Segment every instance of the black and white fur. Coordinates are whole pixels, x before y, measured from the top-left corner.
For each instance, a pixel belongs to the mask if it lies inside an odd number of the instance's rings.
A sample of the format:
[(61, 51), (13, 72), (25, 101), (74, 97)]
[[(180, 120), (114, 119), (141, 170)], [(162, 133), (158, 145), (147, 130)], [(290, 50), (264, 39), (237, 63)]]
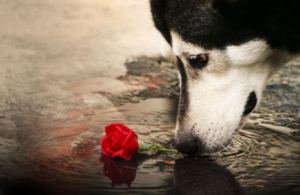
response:
[(175, 141), (179, 150), (184, 153), (213, 152), (223, 148), (230, 142), (235, 132), (240, 128), (247, 117), (257, 106), (262, 97), (262, 93), (269, 78), (281, 67), (294, 57), (300, 51), (300, 13), (300, 4), (298, 0), (150, 0), (154, 23), (156, 27), (161, 33), (168, 44), (171, 51), (177, 56), (181, 87), (181, 94), (175, 133)]

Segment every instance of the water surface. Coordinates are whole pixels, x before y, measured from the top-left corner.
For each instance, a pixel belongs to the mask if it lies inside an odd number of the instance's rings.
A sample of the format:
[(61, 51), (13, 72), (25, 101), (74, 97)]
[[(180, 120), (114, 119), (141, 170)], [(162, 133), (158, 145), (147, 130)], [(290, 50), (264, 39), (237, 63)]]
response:
[[(223, 151), (212, 155), (194, 159), (184, 158), (180, 155), (156, 154), (149, 156), (140, 156), (133, 160), (128, 162), (101, 156), (97, 142), (103, 127), (112, 122), (123, 122), (139, 133), (140, 140), (150, 142), (159, 143), (167, 146), (171, 145), (176, 114), (176, 101), (162, 98), (150, 99), (135, 104), (131, 103), (115, 108), (99, 110), (92, 114), (87, 113), (83, 118), (60, 121), (50, 121), (40, 129), (33, 127), (30, 132), (30, 136), (24, 136), (17, 154), (11, 162), (5, 164), (6, 169), (2, 172), (2, 176), (11, 175), (1, 179), (3, 194), (16, 194), (27, 191), (33, 194), (62, 194), (66, 193), (81, 194), (213, 194), (300, 194), (300, 140), (299, 135), (274, 131), (260, 126), (250, 121), (250, 125), (246, 125), (236, 136), (232, 144)], [(68, 146), (70, 143), (76, 145), (71, 150)], [(49, 128), (54, 130), (49, 132)]]

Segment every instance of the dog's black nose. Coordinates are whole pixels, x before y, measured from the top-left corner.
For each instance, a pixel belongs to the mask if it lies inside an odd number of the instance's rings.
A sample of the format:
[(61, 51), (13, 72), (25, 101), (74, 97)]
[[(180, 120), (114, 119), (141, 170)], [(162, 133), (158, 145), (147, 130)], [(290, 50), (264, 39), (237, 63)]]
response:
[(244, 109), (243, 116), (245, 116), (251, 113), (254, 109), (257, 103), (257, 97), (255, 92), (254, 91), (250, 93), (248, 97), (247, 102)]
[(201, 150), (200, 145), (196, 139), (189, 139), (191, 140), (187, 140), (177, 143), (176, 144), (176, 149), (180, 152), (184, 154), (186, 154), (190, 156), (192, 156), (196, 154)]

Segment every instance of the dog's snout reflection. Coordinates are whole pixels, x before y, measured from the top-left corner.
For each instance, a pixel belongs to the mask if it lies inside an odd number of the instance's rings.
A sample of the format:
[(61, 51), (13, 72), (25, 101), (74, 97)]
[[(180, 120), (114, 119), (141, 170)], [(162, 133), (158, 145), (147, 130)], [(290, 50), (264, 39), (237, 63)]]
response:
[(236, 180), (231, 172), (225, 168), (212, 161), (213, 160), (201, 158), (196, 160), (194, 159), (180, 159), (176, 161), (174, 177), (174, 184), (170, 194), (183, 195), (241, 195), (245, 194), (242, 188)]

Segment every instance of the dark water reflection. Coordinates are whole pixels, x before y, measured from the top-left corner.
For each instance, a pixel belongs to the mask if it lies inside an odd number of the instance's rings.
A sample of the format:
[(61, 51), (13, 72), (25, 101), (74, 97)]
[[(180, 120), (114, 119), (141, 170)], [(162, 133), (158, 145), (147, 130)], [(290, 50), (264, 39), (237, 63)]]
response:
[[(133, 160), (128, 162), (101, 156), (99, 151), (99, 147), (96, 143), (101, 134), (98, 129), (111, 122), (119, 121), (128, 125), (137, 131), (142, 141), (154, 142), (168, 145), (173, 136), (172, 130), (174, 126), (175, 118), (174, 102), (166, 99), (152, 99), (136, 104), (129, 104), (121, 107), (116, 110), (110, 110), (98, 111), (92, 115), (87, 115), (78, 121), (64, 121), (57, 127), (53, 127), (52, 121), (48, 121), (54, 131), (30, 130), (32, 134), (25, 139), (11, 160), (0, 163), (0, 195), (19, 194), (47, 194), (51, 195), (70, 194), (99, 194), (103, 195), (118, 194), (137, 194), (158, 195), (163, 194), (196, 195), (257, 194), (300, 194), (300, 140), (299, 135), (285, 134), (265, 129), (255, 125), (249, 125), (239, 132), (231, 145), (223, 151), (209, 156), (195, 159), (190, 159), (172, 155), (162, 154), (154, 154), (150, 157), (140, 156)], [(83, 133), (87, 139), (71, 149), (68, 146), (73, 144), (74, 140), (79, 133)], [(86, 135), (87, 130), (90, 134)]]
[(118, 186), (124, 184), (125, 184), (129, 187), (135, 179), (136, 177), (136, 172), (138, 168), (138, 163), (136, 159), (134, 159), (130, 161), (125, 161), (121, 159), (113, 159), (104, 155), (101, 156), (101, 161), (103, 164), (103, 168), (104, 176), (108, 177), (111, 181), (112, 188), (113, 187)]
[[(207, 158), (195, 159), (184, 158), (176, 160), (174, 166), (167, 167), (167, 165), (157, 164), (157, 168), (160, 166), (159, 174), (154, 172), (146, 173), (154, 176), (146, 177), (144, 173), (137, 168), (140, 166), (145, 166), (142, 159), (134, 159), (130, 161), (124, 161), (120, 159), (113, 159), (102, 155), (101, 160), (103, 164), (102, 168), (103, 172), (95, 173), (95, 177), (78, 172), (77, 174), (58, 173), (57, 171), (50, 175), (44, 175), (48, 181), (39, 181), (35, 178), (22, 180), (2, 186), (2, 194), (63, 194), (67, 193), (78, 194), (161, 194), (196, 195), (206, 195), (225, 194), (240, 195), (245, 193), (232, 173), (212, 160)], [(167, 174), (169, 168), (170, 174)], [(49, 181), (50, 177), (53, 181)]]
[(195, 195), (228, 195), (259, 194), (289, 194), (294, 195), (299, 194), (299, 187), (295, 185), (277, 190), (275, 185), (269, 192), (251, 192), (244, 189), (238, 181), (233, 173), (223, 166), (220, 165), (210, 158), (203, 158), (193, 159), (185, 158), (177, 159), (174, 166), (161, 164), (152, 165), (150, 169), (157, 168), (158, 170), (146, 173), (142, 171), (145, 159), (135, 159), (131, 161), (123, 161), (119, 159), (112, 159), (108, 157), (101, 157), (100, 161), (104, 164), (98, 172), (88, 174), (80, 171), (74, 174), (59, 172), (56, 170), (51, 175), (48, 171), (43, 173), (47, 175), (40, 175), (35, 178), (19, 180), (2, 185), (1, 194), (30, 194), (34, 195), (41, 194), (67, 194), (65, 193), (75, 194), (140, 194)]
[(235, 178), (233, 174), (225, 168), (219, 165), (210, 159), (203, 159), (181, 159), (177, 160), (174, 169), (174, 183), (171, 192), (168, 194), (191, 195), (204, 195), (223, 194), (240, 195), (245, 194), (242, 188)]

